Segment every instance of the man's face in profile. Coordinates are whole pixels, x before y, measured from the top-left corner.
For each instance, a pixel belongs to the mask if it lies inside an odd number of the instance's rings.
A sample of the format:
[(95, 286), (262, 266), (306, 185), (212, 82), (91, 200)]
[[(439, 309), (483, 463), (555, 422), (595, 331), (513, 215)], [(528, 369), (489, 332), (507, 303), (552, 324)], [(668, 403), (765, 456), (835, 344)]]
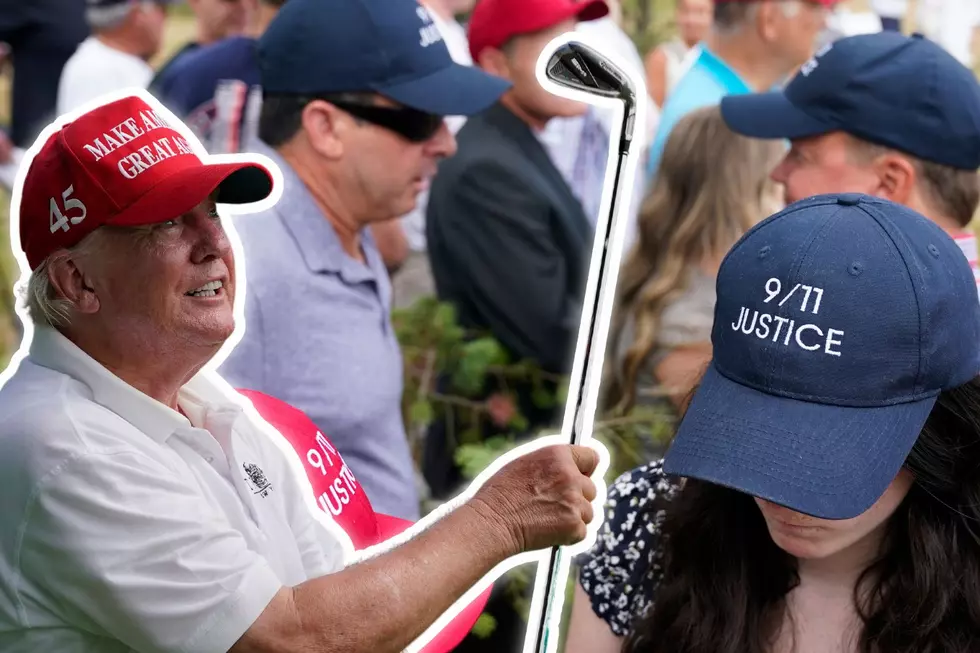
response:
[(814, 0), (780, 0), (782, 4), (774, 14), (772, 44), (774, 51), (789, 71), (801, 66), (813, 55), (818, 43), (818, 38), (826, 28), (829, 11), (828, 7)]
[[(436, 174), (439, 161), (455, 154), (457, 147), (455, 137), (443, 121), (438, 130), (424, 141), (410, 140), (393, 130), (364, 121), (358, 121), (340, 112), (334, 112), (337, 122), (333, 138), (337, 140), (344, 162), (345, 184), (360, 191), (358, 200), (361, 204), (361, 213), (373, 222), (385, 220), (413, 211), (420, 193), (428, 190), (431, 180)], [(384, 97), (375, 97), (376, 106), (398, 108), (398, 104)]]
[(510, 92), (518, 99), (520, 107), (537, 119), (545, 121), (558, 117), (572, 117), (582, 115), (587, 111), (588, 105), (552, 94), (541, 86), (537, 78), (536, 65), (544, 49), (554, 38), (575, 29), (576, 21), (568, 20), (542, 31), (515, 37), (505, 50), (506, 60), (506, 70), (503, 75), (514, 84)]
[(791, 146), (786, 155), (773, 171), (771, 178), (784, 187), (784, 198), (787, 204), (820, 194), (853, 192), (875, 195), (880, 187), (880, 178), (870, 163), (862, 161), (854, 155), (854, 138), (843, 132), (832, 132), (827, 134), (791, 141)]

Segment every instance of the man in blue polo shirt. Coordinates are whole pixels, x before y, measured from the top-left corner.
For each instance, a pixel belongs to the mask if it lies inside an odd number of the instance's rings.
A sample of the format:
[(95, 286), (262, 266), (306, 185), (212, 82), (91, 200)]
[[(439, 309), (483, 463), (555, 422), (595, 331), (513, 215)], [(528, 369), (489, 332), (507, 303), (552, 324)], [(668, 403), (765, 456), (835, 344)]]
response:
[(276, 161), (284, 176), (283, 196), (272, 210), (238, 219), (237, 228), (245, 251), (245, 334), (220, 371), (231, 384), (268, 393), (304, 411), (341, 451), (376, 510), (412, 521), (419, 517), (420, 505), (415, 470), (402, 419), (403, 363), (390, 317), (392, 287), (369, 226), (394, 220), (411, 211), (442, 158), (454, 155), (457, 145), (443, 117), (476, 114), (493, 104), (510, 84), (475, 68), (454, 63), (428, 11), (417, 3), (394, 0), (288, 0), (259, 41), (258, 57), (264, 96), (258, 134), (264, 146), (255, 149)]
[(715, 0), (713, 27), (701, 45), (701, 52), (687, 73), (682, 77), (664, 104), (657, 133), (651, 146), (647, 166), (648, 177), (654, 176), (667, 139), (672, 129), (687, 113), (702, 107), (716, 104), (726, 95), (768, 90), (782, 81), (811, 56), (818, 36), (825, 27), (827, 8), (835, 4), (838, 0)]

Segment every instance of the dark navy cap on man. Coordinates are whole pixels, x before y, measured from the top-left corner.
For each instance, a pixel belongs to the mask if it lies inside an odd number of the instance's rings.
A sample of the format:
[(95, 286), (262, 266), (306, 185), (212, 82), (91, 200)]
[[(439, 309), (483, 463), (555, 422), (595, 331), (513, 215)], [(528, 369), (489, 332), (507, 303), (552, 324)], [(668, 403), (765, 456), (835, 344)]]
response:
[(426, 9), (412, 0), (291, 0), (286, 3), (259, 42), (259, 56), (263, 91), (268, 94), (295, 94), (310, 95), (345, 92), (373, 91), (411, 108), (437, 115), (473, 115), (490, 106), (511, 86), (509, 82), (475, 68), (458, 64), (453, 61), (433, 19)]
[(721, 103), (721, 113), (731, 129), (749, 137), (799, 139), (842, 130), (863, 140), (892, 148), (928, 161), (960, 169), (974, 170), (980, 167), (980, 86), (974, 73), (937, 44), (918, 35), (910, 37), (891, 31), (844, 38), (826, 46), (809, 61), (781, 92), (725, 97)]
[(901, 469), (941, 391), (962, 385), (980, 373), (980, 304), (971, 267), (957, 244), (940, 227), (912, 210), (889, 201), (856, 194), (822, 195), (795, 203), (749, 230), (724, 258), (716, 281), (717, 297), (712, 335), (713, 359), (665, 457), (665, 472), (723, 485), (818, 518), (843, 519), (859, 516), (878, 500)]

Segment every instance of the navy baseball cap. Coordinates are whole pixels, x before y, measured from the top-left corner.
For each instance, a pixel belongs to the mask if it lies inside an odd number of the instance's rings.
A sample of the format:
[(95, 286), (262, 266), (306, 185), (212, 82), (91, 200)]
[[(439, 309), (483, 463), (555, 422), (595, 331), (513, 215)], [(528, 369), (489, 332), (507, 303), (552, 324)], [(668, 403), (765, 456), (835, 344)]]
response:
[(475, 68), (454, 63), (429, 12), (415, 0), (290, 0), (281, 9), (259, 41), (258, 53), (263, 91), (268, 94), (314, 95), (331, 93), (372, 91), (419, 111), (444, 116), (457, 115), (468, 116), (480, 112), (495, 102), (510, 86), (510, 82)]
[(980, 167), (980, 87), (975, 74), (939, 45), (917, 34), (910, 37), (897, 32), (886, 31), (843, 38), (825, 46), (801, 69), (782, 91), (726, 97), (721, 100), (721, 114), (731, 130), (750, 137), (800, 139), (840, 130), (866, 141), (893, 148), (924, 160), (972, 171)]
[(971, 267), (958, 245), (934, 223), (910, 209), (888, 201), (858, 194), (819, 195), (793, 204), (756, 225), (741, 238), (723, 260), (716, 282), (717, 297), (712, 334), (713, 358), (664, 458), (666, 473), (723, 485), (821, 519), (845, 519), (859, 516), (879, 499), (902, 467), (941, 391), (962, 385), (980, 373), (980, 300)]

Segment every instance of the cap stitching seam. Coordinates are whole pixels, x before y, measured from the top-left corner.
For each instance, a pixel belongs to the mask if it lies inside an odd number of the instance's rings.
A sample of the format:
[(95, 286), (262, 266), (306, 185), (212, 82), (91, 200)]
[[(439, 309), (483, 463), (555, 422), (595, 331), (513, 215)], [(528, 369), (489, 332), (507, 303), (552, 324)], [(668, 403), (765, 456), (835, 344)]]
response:
[(842, 400), (838, 398), (819, 395), (812, 395), (781, 390), (777, 391), (761, 386), (755, 382), (743, 379), (739, 376), (726, 372), (718, 361), (714, 359), (713, 364), (716, 370), (727, 379), (734, 383), (757, 391), (770, 396), (836, 407), (861, 409), (866, 408), (879, 408), (917, 402), (938, 395), (939, 391), (927, 390), (898, 398), (875, 403), (860, 401)]
[[(120, 205), (112, 195), (108, 192), (104, 186), (90, 171), (87, 165), (82, 162), (76, 154), (74, 149), (69, 145), (66, 133), (70, 127), (69, 125), (59, 131), (59, 140), (61, 140), (65, 150), (81, 171), (85, 177), (97, 187), (109, 201), (116, 211), (120, 211)], [(74, 180), (71, 184), (74, 185)]]
[[(372, 14), (363, 3), (358, 3), (358, 5), (364, 13), (366, 17), (374, 36), (374, 42), (378, 44), (383, 44), (387, 42), (386, 40), (381, 38), (380, 30)], [(383, 45), (379, 47), (378, 46), (385, 70), (390, 69), (392, 62), (392, 58), (387, 47)], [(360, 90), (374, 90), (370, 88), (359, 89)], [(375, 82), (370, 83), (374, 84)]]
[[(918, 325), (918, 360), (915, 381), (915, 387), (920, 387), (923, 370), (922, 344), (923, 340), (923, 326), (922, 305), (916, 284), (916, 280), (904, 253), (892, 232), (890, 223), (886, 226), (884, 216), (875, 214), (862, 204), (860, 208), (875, 221), (885, 234), (889, 240), (894, 246), (898, 255), (904, 266), (912, 288), (912, 295), (915, 300)], [(909, 241), (902, 237), (902, 242), (906, 247), (910, 247)], [(902, 236), (898, 231), (898, 236)]]
[[(817, 240), (823, 237), (831, 227), (839, 219), (838, 217), (844, 208), (838, 204), (833, 214), (828, 216), (826, 220), (817, 225), (809, 239), (803, 246), (803, 251), (794, 267), (790, 272), (790, 279), (787, 279), (787, 283), (793, 283), (793, 279), (799, 279), (801, 275), (801, 271), (809, 259), (812, 251), (816, 246)], [(785, 357), (781, 357), (775, 354), (779, 349), (773, 349), (772, 366), (770, 370), (771, 375), (776, 376), (775, 363), (778, 357), (781, 363), (779, 373), (781, 377), (785, 361)]]

